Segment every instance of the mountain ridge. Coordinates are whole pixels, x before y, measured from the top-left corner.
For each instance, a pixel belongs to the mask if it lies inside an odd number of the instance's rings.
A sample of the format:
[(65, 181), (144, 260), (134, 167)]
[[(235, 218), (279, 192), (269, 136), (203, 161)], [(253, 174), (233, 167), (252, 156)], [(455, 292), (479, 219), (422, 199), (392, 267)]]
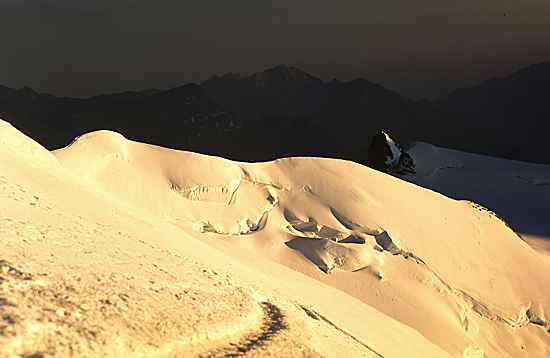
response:
[[(0, 86), (0, 115), (50, 149), (61, 147), (82, 133), (100, 129), (110, 129), (124, 133), (129, 138), (154, 144), (224, 156), (239, 160), (268, 160), (283, 156), (310, 155), (329, 156), (360, 161), (365, 158), (370, 138), (382, 130), (387, 130), (401, 143), (423, 141), (450, 148), (518, 160), (545, 163), (550, 163), (544, 147), (544, 134), (550, 125), (543, 120), (549, 115), (545, 105), (545, 94), (550, 86), (550, 63), (544, 62), (523, 68), (509, 76), (486, 81), (477, 86), (457, 90), (445, 97), (435, 100), (412, 100), (369, 80), (361, 78), (348, 81), (324, 81), (293, 66), (280, 65), (244, 76), (232, 73), (213, 77), (201, 83), (188, 83), (166, 90), (127, 91), (84, 98), (59, 97), (40, 93), (30, 88), (15, 89)], [(261, 139), (267, 128), (270, 134), (270, 140)]]

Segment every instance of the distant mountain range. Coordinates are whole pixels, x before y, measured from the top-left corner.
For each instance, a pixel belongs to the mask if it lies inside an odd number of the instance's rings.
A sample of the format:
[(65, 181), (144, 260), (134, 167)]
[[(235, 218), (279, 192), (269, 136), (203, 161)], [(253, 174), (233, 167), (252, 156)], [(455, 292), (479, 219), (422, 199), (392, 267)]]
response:
[(120, 132), (130, 139), (186, 150), (190, 150), (247, 161), (267, 160), (284, 156), (309, 155), (336, 157), (360, 161), (365, 159), (371, 138), (381, 130), (388, 130), (399, 142), (424, 141), (451, 148), (533, 162), (550, 163), (550, 154), (547, 144), (550, 127), (550, 63), (540, 63), (522, 69), (504, 78), (492, 79), (470, 88), (458, 89), (446, 97), (431, 101), (414, 101), (365, 79), (346, 81), (323, 81), (295, 67), (282, 65), (248, 76), (233, 74), (215, 76), (200, 84), (188, 84), (168, 90), (145, 90), (101, 95), (85, 99), (60, 97), (39, 93), (30, 88), (15, 89), (0, 86), (0, 116), (50, 149), (65, 146), (76, 136), (96, 129), (110, 129)]

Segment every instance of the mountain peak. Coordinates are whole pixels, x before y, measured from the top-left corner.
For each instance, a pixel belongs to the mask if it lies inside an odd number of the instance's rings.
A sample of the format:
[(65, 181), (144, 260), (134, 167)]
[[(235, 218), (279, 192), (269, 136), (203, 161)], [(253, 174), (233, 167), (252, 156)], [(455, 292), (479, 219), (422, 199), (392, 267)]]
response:
[[(536, 93), (545, 93), (550, 83), (550, 62), (541, 62), (523, 67), (506, 76), (492, 78), (472, 87), (458, 88), (445, 97), (441, 98), (439, 102), (444, 102), (455, 101), (462, 111), (464, 110), (462, 101), (467, 100), (473, 100), (477, 103), (472, 108), (478, 111), (479, 103), (486, 103), (488, 97), (498, 96), (497, 101), (502, 101), (504, 96), (507, 98), (506, 103), (510, 104), (517, 100), (518, 97), (533, 97), (535, 87), (542, 89)], [(514, 97), (514, 101), (510, 100)]]
[(279, 82), (299, 82), (314, 81), (316, 82), (321, 80), (296, 67), (282, 64), (273, 67), (265, 70), (261, 72), (253, 74), (249, 77), (253, 81), (261, 83), (272, 82), (278, 83)]

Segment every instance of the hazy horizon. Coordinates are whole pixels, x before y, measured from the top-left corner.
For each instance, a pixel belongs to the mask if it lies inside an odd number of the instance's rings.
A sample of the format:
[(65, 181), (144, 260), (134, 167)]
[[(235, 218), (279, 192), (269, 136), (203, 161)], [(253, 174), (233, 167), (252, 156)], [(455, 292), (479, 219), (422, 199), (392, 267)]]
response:
[(249, 74), (283, 63), (295, 66), (324, 80), (335, 78), (342, 80), (364, 77), (412, 98), (440, 96), (455, 88), (472, 85), (488, 78), (505, 75), (527, 65), (550, 60), (550, 28), (546, 25), (550, 14), (550, 2), (539, 0), (469, 3), (422, 1), (413, 6), (400, 0), (387, 1), (382, 4), (355, 1), (344, 8), (328, 1), (266, 4), (245, 0), (230, 3), (162, 1), (153, 3), (142, 1), (127, 2), (47, 0), (31, 1), (0, 0), (0, 35), (5, 51), (0, 60), (0, 84), (12, 87), (30, 86), (40, 91), (62, 96), (85, 97), (103, 93), (150, 88), (167, 88), (188, 82), (200, 82), (213, 75), (234, 72)]

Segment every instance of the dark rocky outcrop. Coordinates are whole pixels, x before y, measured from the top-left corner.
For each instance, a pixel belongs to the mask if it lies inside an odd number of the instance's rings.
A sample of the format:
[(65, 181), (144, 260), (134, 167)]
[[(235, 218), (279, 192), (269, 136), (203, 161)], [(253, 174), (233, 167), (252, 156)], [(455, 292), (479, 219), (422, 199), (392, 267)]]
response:
[(368, 156), (365, 164), (374, 169), (388, 173), (405, 174), (410, 174), (415, 173), (415, 164), (413, 158), (396, 142), (385, 132), (381, 131), (374, 136), (368, 150)]

